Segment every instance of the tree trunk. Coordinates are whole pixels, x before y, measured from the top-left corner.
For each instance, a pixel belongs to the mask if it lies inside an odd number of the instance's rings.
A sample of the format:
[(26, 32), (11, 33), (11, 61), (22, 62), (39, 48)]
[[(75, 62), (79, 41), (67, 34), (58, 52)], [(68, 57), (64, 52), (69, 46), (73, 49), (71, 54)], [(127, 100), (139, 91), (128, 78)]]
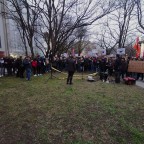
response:
[(79, 41), (78, 50), (78, 56), (80, 56), (81, 52), (81, 40)]
[(26, 45), (25, 48), (25, 55), (28, 56), (28, 53)]
[(31, 57), (33, 60), (34, 56), (33, 43), (32, 37), (29, 42), (29, 45), (31, 53)]
[(28, 56), (28, 52), (26, 44), (26, 41), (24, 33), (23, 34), (23, 38), (25, 50), (25, 55)]

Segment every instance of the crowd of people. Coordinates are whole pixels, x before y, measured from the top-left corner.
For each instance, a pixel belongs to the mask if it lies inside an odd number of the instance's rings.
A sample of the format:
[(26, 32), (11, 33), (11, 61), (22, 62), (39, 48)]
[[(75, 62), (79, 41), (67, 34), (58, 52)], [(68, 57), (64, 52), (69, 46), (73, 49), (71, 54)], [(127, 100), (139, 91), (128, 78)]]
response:
[(30, 80), (30, 76), (32, 75), (32, 72), (34, 76), (39, 76), (43, 74), (47, 71), (49, 70), (48, 67), (49, 65), (44, 64), (46, 63), (46, 59), (42, 58), (44, 57), (37, 56), (36, 58), (32, 59), (28, 56), (24, 58), (23, 59), (21, 55), (19, 58), (5, 57), (0, 59), (0, 77), (7, 76), (14, 76), (22, 78), (26, 77), (24, 75), (26, 72), (26, 76), (27, 80)]
[[(129, 60), (133, 59), (129, 57), (122, 57), (118, 55), (115, 57), (97, 57), (99, 58), (93, 57), (73, 57), (73, 61), (75, 62), (75, 71), (80, 72), (91, 72), (89, 73), (96, 72), (103, 73), (107, 72), (109, 76), (113, 76), (116, 74), (117, 74), (123, 78), (126, 76), (131, 76), (137, 79), (141, 78), (142, 81), (143, 79), (143, 74), (137, 73), (129, 73), (128, 70), (128, 66)], [(28, 81), (32, 75), (35, 76), (40, 76), (46, 73), (51, 71), (51, 67), (48, 58), (40, 57), (39, 55), (32, 59), (29, 57), (22, 58), (22, 56), (21, 56), (18, 58), (6, 57), (0, 58), (0, 77), (7, 76), (14, 76), (22, 78), (26, 77)], [(68, 66), (68, 59), (70, 58), (60, 57), (54, 57), (52, 62), (52, 66), (56, 69), (57, 69), (61, 71), (66, 71)], [(134, 59), (137, 60), (143, 60), (141, 59)]]

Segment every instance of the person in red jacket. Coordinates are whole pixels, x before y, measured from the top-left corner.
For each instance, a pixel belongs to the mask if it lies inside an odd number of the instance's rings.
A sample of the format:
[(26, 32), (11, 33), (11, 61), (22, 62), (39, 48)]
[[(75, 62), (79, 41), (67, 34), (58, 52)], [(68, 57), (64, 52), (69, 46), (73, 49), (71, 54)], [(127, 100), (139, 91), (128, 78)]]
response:
[(38, 60), (34, 59), (31, 64), (32, 64), (33, 74), (35, 76), (37, 76), (37, 61)]

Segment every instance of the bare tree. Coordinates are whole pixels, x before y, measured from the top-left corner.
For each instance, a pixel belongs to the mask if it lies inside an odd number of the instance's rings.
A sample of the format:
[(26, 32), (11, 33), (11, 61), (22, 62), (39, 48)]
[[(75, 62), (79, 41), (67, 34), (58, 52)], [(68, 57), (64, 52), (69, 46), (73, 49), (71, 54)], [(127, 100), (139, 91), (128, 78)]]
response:
[(129, 27), (130, 29), (129, 25), (130, 27), (130, 22), (133, 16), (132, 14), (135, 4), (133, 0), (121, 0), (120, 3), (122, 6), (123, 15), (121, 17), (121, 8), (119, 9), (117, 19), (119, 23), (119, 33), (118, 46), (119, 48), (124, 47), (125, 47), (126, 40), (128, 35), (129, 29), (130, 31)]
[(22, 42), (24, 45), (25, 51), (25, 55), (28, 56), (28, 52), (26, 40), (25, 33), (24, 29), (22, 29), (18, 26), (17, 25), (18, 32), (19, 30), (20, 37), (22, 41)]
[(138, 28), (139, 32), (143, 33), (144, 35), (144, 2), (140, 0), (135, 0), (135, 1), (137, 8), (137, 14), (136, 14), (138, 19), (138, 23), (140, 28)]
[(48, 56), (51, 51), (54, 56), (57, 52), (62, 50), (64, 45), (68, 48), (70, 47), (65, 45), (67, 45), (73, 42), (75, 38), (74, 38), (73, 34), (77, 28), (86, 26), (90, 25), (94, 22), (103, 17), (114, 10), (115, 6), (115, 1), (109, 0), (95, 0), (97, 1), (91, 0), (86, 0), (82, 1), (78, 0), (59, 0), (56, 2), (53, 0), (44, 0), (39, 6), (43, 11), (40, 16), (41, 26), (38, 33), (43, 37), (47, 45), (46, 55)]
[(76, 37), (76, 41), (77, 40), (74, 46), (77, 47), (75, 49), (78, 53), (79, 57), (84, 48), (88, 45), (89, 41), (87, 40), (88, 36), (88, 34), (87, 27), (82, 27), (84, 26), (77, 28), (76, 31), (76, 35), (75, 33)]
[[(37, 45), (47, 56), (51, 53), (53, 55), (54, 55), (58, 52), (63, 50), (68, 49), (75, 40), (75, 38), (73, 34), (78, 28), (90, 25), (94, 22), (100, 19), (106, 15), (112, 12), (116, 8), (115, 4), (117, 4), (115, 0), (82, 0), (84, 1), (76, 0), (60, 0), (56, 1), (52, 0), (20, 0), (22, 1), (16, 0), (7, 0), (8, 17), (14, 20), (16, 23), (20, 31), (23, 38), (24, 42), (28, 43), (32, 56), (34, 56), (34, 49), (33, 42), (34, 38)], [(40, 40), (37, 36), (39, 36), (44, 39)], [(37, 34), (36, 38), (33, 36), (35, 36), (35, 32), (37, 32)], [(26, 54), (27, 53), (27, 49), (25, 46), (26, 50)]]
[(134, 0), (122, 0), (118, 2), (120, 6), (121, 7), (114, 12), (108, 15), (101, 27), (101, 32), (100, 30), (99, 35), (97, 38), (101, 47), (107, 50), (108, 54), (109, 54), (114, 50), (118, 48), (121, 48), (126, 47), (132, 44), (133, 42), (133, 36), (136, 28), (135, 21), (134, 10), (135, 4)]
[(115, 47), (116, 48), (118, 44), (118, 40), (116, 36), (115, 37), (115, 33), (112, 32), (111, 28), (110, 28), (108, 23), (105, 22), (100, 28), (102, 30), (96, 34), (96, 38), (97, 44), (100, 48), (105, 49), (106, 49), (106, 53), (109, 54), (113, 51), (115, 51)]
[[(34, 51), (33, 40), (35, 33), (37, 25), (37, 20), (38, 16), (41, 11), (39, 8), (38, 3), (39, 5), (42, 0), (20, 0), (22, 1), (16, 0), (7, 0), (7, 2), (6, 4), (4, 3), (7, 8), (7, 18), (9, 18), (13, 20), (16, 24), (20, 33), (21, 36), (24, 43), (27, 43), (30, 49), (32, 57), (34, 57)], [(27, 55), (27, 48), (25, 45), (25, 49)]]

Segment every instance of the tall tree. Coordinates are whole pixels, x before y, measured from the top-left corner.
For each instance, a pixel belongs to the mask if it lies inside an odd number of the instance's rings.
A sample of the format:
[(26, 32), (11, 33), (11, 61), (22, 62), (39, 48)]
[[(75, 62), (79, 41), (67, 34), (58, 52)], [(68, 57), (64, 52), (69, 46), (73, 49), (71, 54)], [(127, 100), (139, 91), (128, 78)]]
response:
[(43, 37), (46, 45), (47, 45), (46, 54), (48, 56), (50, 52), (54, 55), (63, 48), (64, 45), (69, 44), (73, 42), (75, 38), (73, 34), (78, 28), (90, 25), (94, 22), (98, 20), (114, 10), (115, 8), (115, 1), (113, 0), (86, 0), (82, 1), (78, 0), (60, 0), (56, 1), (52, 0), (44, 0), (39, 6), (43, 11), (40, 16), (39, 19), (41, 23), (41, 26), (38, 33)]
[(77, 49), (79, 57), (81, 53), (86, 46), (87, 46), (88, 42), (89, 41), (86, 41), (87, 36), (88, 38), (87, 34), (88, 32), (86, 27), (80, 27), (76, 29), (76, 36), (77, 42), (75, 46), (78, 46), (76, 47)]
[(137, 8), (137, 14), (136, 14), (138, 19), (139, 29), (138, 27), (139, 32), (143, 33), (144, 35), (144, 1), (139, 0), (135, 0), (135, 1)]
[(108, 55), (112, 51), (117, 48), (121, 48), (126, 47), (132, 44), (133, 40), (133, 36), (135, 32), (136, 27), (135, 20), (134, 12), (135, 4), (134, 0), (121, 0), (117, 3), (120, 5), (120, 8), (116, 10), (116, 11), (112, 13), (107, 16), (107, 19), (105, 18), (104, 22), (100, 28), (101, 30), (97, 38), (99, 42), (100, 45), (108, 51)]
[[(7, 0), (7, 2), (5, 6), (7, 7), (7, 18), (9, 18), (13, 20), (16, 24), (19, 30), (20, 34), (23, 39), (23, 42), (28, 44), (29, 47), (31, 52), (32, 57), (34, 57), (34, 48), (33, 41), (37, 25), (37, 20), (39, 13), (40, 15), (41, 10), (39, 9), (39, 5), (42, 0), (11, 0)], [(27, 53), (27, 48), (25, 45), (26, 55)]]

